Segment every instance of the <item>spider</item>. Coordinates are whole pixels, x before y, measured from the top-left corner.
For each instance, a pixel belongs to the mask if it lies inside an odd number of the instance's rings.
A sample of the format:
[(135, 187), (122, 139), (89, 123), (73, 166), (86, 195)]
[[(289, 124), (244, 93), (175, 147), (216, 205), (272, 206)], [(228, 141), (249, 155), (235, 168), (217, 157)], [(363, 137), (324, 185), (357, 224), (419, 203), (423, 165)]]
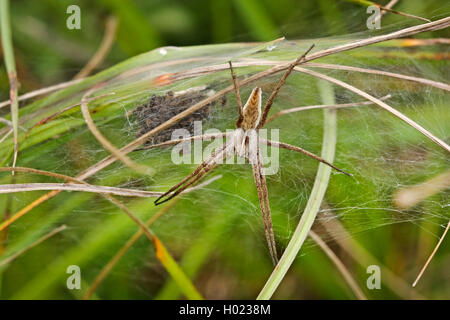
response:
[[(262, 102), (262, 92), (261, 88), (257, 87), (253, 89), (246, 103), (242, 107), (238, 81), (233, 69), (231, 61), (229, 61), (229, 66), (231, 74), (238, 106), (238, 118), (236, 122), (236, 128), (231, 134), (231, 139), (227, 139), (226, 143), (215, 149), (213, 153), (189, 175), (171, 188), (161, 196), (155, 200), (155, 205), (161, 204), (175, 197), (215, 168), (220, 163), (225, 159), (235, 155), (247, 159), (253, 170), (253, 175), (259, 199), (264, 226), (265, 234), (271, 258), (274, 265), (278, 264), (278, 258), (275, 239), (272, 224), (267, 185), (263, 169), (262, 161), (259, 144), (264, 144), (274, 147), (279, 147), (295, 151), (300, 152), (337, 170), (347, 175), (349, 174), (318, 156), (299, 147), (280, 142), (263, 139), (259, 137), (258, 132), (265, 124), (271, 107), (278, 93), (289, 75), (295, 66), (302, 62), (315, 45), (312, 45), (307, 51), (293, 62), (288, 68), (272, 92), (263, 109), (261, 108)], [(204, 138), (208, 135), (191, 137), (192, 138)]]

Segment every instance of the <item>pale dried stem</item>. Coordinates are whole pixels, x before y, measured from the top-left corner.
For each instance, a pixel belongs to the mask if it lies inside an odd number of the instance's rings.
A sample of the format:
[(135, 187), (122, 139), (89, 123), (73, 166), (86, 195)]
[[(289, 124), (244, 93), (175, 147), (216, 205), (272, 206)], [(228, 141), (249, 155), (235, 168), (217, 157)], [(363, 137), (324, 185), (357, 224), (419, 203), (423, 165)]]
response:
[(380, 280), (395, 293), (404, 299), (425, 299), (422, 295), (416, 292), (408, 283), (393, 272), (379, 261), (369, 252), (352, 238), (349, 233), (338, 219), (334, 217), (327, 222), (322, 224), (342, 249), (359, 264), (364, 268), (370, 265), (379, 265), (384, 276)]
[(394, 203), (398, 208), (403, 209), (407, 209), (416, 205), (425, 199), (449, 187), (450, 187), (450, 169), (442, 174), (439, 175), (425, 182), (415, 186), (405, 188), (397, 191), (394, 195)]
[[(280, 116), (291, 113), (317, 109), (337, 109), (362, 106), (371, 105), (375, 104), (371, 101), (360, 101), (362, 102), (348, 103), (341, 104), (325, 105), (319, 105), (305, 106), (287, 109), (285, 109), (277, 113), (271, 117), (267, 120), (267, 124), (274, 120)], [(392, 95), (387, 95), (378, 99), (382, 100), (382, 101), (390, 98), (391, 96)]]
[[(399, 1), (397, 0), (391, 0), (389, 3), (384, 6), (385, 8), (392, 9), (392, 7)], [(386, 10), (382, 10), (381, 13), (381, 15), (383, 15), (387, 13), (387, 11)]]
[(13, 132), (13, 129), (12, 128), (10, 129), (6, 132), (2, 138), (0, 138), (0, 143), (1, 143), (9, 137), (9, 134), (10, 136)]
[[(151, 191), (147, 191), (135, 189), (121, 188), (106, 186), (91, 185), (81, 180), (65, 175), (47, 171), (24, 167), (0, 167), (0, 172), (9, 172), (11, 171), (31, 173), (48, 176), (69, 181), (73, 183), (38, 183), (16, 184), (4, 184), (0, 185), (0, 194), (9, 193), (43, 190), (76, 191), (111, 194), (128, 197), (158, 197), (166, 193), (163, 192)], [(200, 188), (200, 185), (195, 187), (185, 189), (182, 193), (186, 193)], [(208, 184), (216, 180), (221, 177), (218, 176), (208, 180)]]
[(113, 45), (115, 38), (118, 22), (117, 17), (111, 16), (107, 18), (104, 36), (100, 45), (98, 49), (89, 61), (83, 68), (79, 73), (74, 76), (74, 79), (80, 79), (84, 78), (90, 74), (93, 70), (101, 64)]
[(45, 190), (70, 191), (78, 191), (96, 193), (110, 194), (129, 197), (158, 197), (162, 195), (162, 192), (153, 192), (129, 189), (122, 188), (118, 188), (106, 186), (99, 186), (79, 184), (67, 183), (25, 183), (23, 184), (4, 184), (0, 185), (0, 194), (7, 194), (12, 193)]
[(450, 85), (448, 84), (423, 78), (405, 75), (402, 74), (373, 69), (363, 68), (341, 65), (332, 64), (316, 63), (305, 63), (304, 66), (307, 66), (320, 68), (338, 70), (343, 70), (347, 71), (365, 73), (378, 75), (410, 81), (419, 83), (437, 88), (448, 91), (450, 91)]
[[(38, 96), (42, 95), (62, 89), (78, 83), (82, 81), (84, 79), (76, 79), (78, 80), (73, 80), (65, 82), (60, 83), (55, 85), (44, 88), (29, 92), (25, 94), (18, 97), (18, 101), (21, 101), (29, 99)], [(11, 101), (9, 100), (5, 100), (7, 101), (0, 102), (0, 108), (10, 105)]]
[(439, 248), (445, 237), (447, 233), (450, 228), (450, 221), (449, 221), (442, 235), (434, 249), (424, 265), (416, 279), (412, 285), (412, 287), (415, 287), (430, 263), (433, 258), (435, 254)]

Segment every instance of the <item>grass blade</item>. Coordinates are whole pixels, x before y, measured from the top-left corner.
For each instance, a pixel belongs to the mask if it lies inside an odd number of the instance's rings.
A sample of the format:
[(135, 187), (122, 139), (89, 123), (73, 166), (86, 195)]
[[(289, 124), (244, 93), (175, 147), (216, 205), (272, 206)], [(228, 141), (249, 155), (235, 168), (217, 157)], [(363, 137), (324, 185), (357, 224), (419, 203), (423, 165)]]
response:
[(235, 1), (232, 1), (237, 11), (240, 13), (250, 30), (254, 32), (256, 37), (261, 41), (265, 41), (273, 39), (279, 37), (277, 29), (275, 25), (271, 19), (261, 7), (258, 1), (252, 0), (239, 0)]
[[(312, 190), (305, 209), (294, 233), (288, 245), (279, 262), (263, 288), (257, 298), (259, 300), (265, 300), (270, 299), (281, 282), (298, 254), (313, 224), (327, 188), (329, 179), (331, 172), (331, 168), (321, 163), (320, 163)], [(324, 133), (321, 157), (330, 162), (333, 162), (335, 151), (336, 142), (337, 122), (336, 110), (326, 109), (324, 112)], [(325, 104), (335, 104), (333, 87), (325, 82), (319, 81), (319, 88)]]
[[(10, 25), (9, 6), (9, 0), (0, 0), (0, 16), (1, 34), (1, 38), (5, 64), (8, 75), (10, 86), (11, 115), (13, 126), (14, 148), (13, 168), (16, 165), (18, 149), (18, 126), (19, 122), (18, 117), (18, 85), (16, 68), (13, 49)], [(14, 171), (12, 173), (14, 176)]]
[(159, 260), (163, 265), (177, 284), (180, 289), (185, 295), (187, 297), (192, 300), (201, 300), (202, 297), (192, 283), (172, 257), (168, 252), (165, 247), (157, 237), (154, 237), (154, 242), (156, 250), (156, 254)]

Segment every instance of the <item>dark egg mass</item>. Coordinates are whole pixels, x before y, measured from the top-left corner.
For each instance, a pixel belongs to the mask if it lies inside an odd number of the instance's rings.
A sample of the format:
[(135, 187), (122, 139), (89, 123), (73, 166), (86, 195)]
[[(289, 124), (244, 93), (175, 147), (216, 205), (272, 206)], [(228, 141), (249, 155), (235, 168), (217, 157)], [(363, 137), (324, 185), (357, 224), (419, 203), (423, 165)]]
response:
[[(200, 90), (187, 90), (183, 92), (179, 92), (175, 93), (170, 91), (163, 95), (152, 95), (150, 99), (144, 104), (139, 106), (132, 112), (132, 116), (136, 119), (139, 129), (137, 133), (137, 137), (141, 136), (158, 126), (197, 103), (207, 98), (215, 92), (208, 88)], [(168, 128), (161, 131), (156, 135), (149, 138), (145, 145), (157, 144), (171, 139), (171, 135), (174, 130), (183, 128), (192, 133), (193, 131), (194, 121), (201, 121), (210, 117), (212, 107), (216, 105), (217, 101), (213, 101), (205, 106), (182, 119)], [(224, 97), (218, 102), (223, 106), (226, 102)]]

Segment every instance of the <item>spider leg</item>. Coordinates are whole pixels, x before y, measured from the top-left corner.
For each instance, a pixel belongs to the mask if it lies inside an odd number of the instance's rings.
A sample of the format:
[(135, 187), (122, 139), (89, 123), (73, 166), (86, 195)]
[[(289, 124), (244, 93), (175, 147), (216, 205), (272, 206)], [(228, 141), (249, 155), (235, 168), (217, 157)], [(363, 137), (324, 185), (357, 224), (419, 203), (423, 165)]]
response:
[(287, 69), (285, 73), (278, 83), (277, 85), (272, 92), (264, 107), (264, 109), (262, 117), (260, 122), (257, 128), (261, 128), (265, 124), (268, 114), (273, 103), (278, 93), (295, 66), (299, 64), (313, 48), (314, 44), (308, 49), (308, 50), (294, 61)]
[(259, 145), (257, 142), (258, 138), (255, 131), (250, 137), (249, 150), (249, 161), (252, 165), (253, 174), (255, 183), (257, 190), (264, 224), (265, 232), (266, 239), (268, 244), (269, 250), (273, 264), (277, 265), (278, 261), (278, 257), (276, 247), (271, 216), (267, 186), (265, 176), (263, 172), (263, 168)]
[(229, 61), (230, 70), (232, 77), (234, 88), (238, 105), (239, 117), (237, 121), (236, 122), (237, 127), (240, 127), (241, 122), (242, 124), (243, 116), (243, 109), (242, 102), (239, 89), (239, 84), (235, 73), (234, 72), (231, 61)]
[(152, 149), (166, 146), (176, 144), (187, 141), (200, 140), (215, 138), (225, 137), (229, 133), (225, 133), (223, 132), (221, 133), (216, 133), (200, 135), (192, 136), (190, 137), (171, 140), (165, 141), (161, 143), (145, 146), (144, 147), (133, 150), (133, 151), (137, 151), (148, 150)]
[(158, 205), (168, 201), (184, 191), (190, 186), (199, 180), (209, 172), (215, 168), (221, 158), (222, 159), (229, 153), (230, 145), (224, 144), (224, 145), (211, 154), (211, 156), (202, 163), (189, 175), (166, 192), (159, 197), (154, 201), (155, 205)]
[(352, 174), (348, 173), (341, 169), (335, 166), (329, 162), (318, 156), (300, 147), (291, 145), (286, 143), (269, 140), (264, 139), (260, 139), (261, 142), (265, 143), (270, 146), (279, 147), (290, 150), (302, 153), (318, 161), (323, 163), (344, 174), (348, 176), (352, 176)]

